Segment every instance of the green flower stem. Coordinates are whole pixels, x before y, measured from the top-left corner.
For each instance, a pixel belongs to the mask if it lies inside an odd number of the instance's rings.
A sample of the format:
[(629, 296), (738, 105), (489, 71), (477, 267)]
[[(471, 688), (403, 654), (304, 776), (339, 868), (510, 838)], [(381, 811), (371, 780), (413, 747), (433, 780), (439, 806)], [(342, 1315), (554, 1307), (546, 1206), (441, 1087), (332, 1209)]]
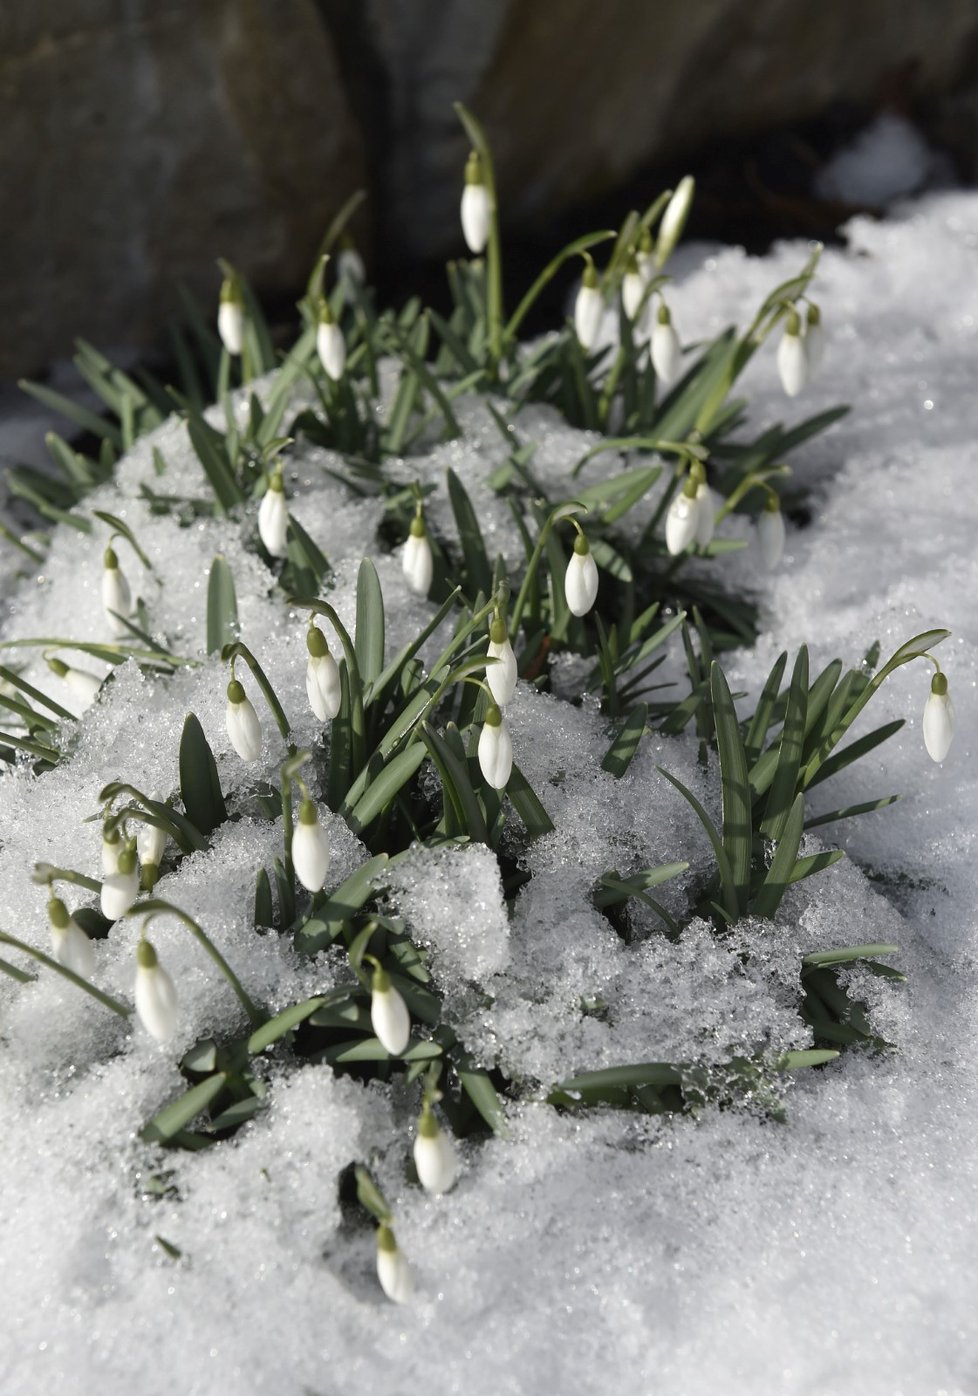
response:
[[(57, 973), (123, 1018), (128, 1018), (132, 1010), (108, 994), (98, 989), (80, 976), (43, 952), (5, 932), (0, 931), (0, 942), (16, 948)], [(17, 977), (21, 977), (23, 972), (15, 971)]]
[(267, 1022), (267, 1016), (258, 1009), (221, 953), (197, 922), (181, 909), (163, 899), (151, 899), (133, 907), (126, 915), (145, 915), (144, 929), (156, 915), (169, 913), (175, 916), (183, 923), (214, 962), (228, 981), (253, 1026), (258, 1027)]
[(291, 734), (291, 728), (276, 694), (262, 667), (247, 646), (239, 641), (224, 646), (221, 656), (223, 661), (231, 663), (239, 656), (247, 664), (264, 696), (284, 740), (289, 742)]
[(770, 478), (787, 476), (791, 474), (791, 468), (785, 464), (750, 472), (744, 478), (735, 488), (716, 512), (715, 519), (718, 523), (735, 509), (742, 499), (754, 488), (765, 487), (765, 481)]
[(72, 869), (67, 869), (39, 861), (35, 865), (31, 880), (40, 885), (50, 885), (55, 881), (69, 882), (83, 887), (87, 890), (98, 893), (101, 889), (101, 881), (89, 877)]
[(25, 541), (0, 521), (0, 535), (22, 552), (35, 564), (42, 564), (44, 560), (43, 554), (28, 545)]
[(557, 507), (549, 514), (542, 527), (535, 546), (529, 560), (508, 626), (509, 634), (517, 635), (523, 611), (525, 607), (530, 587), (539, 565), (549, 532), (555, 523), (575, 512), (588, 513), (587, 507), (577, 501), (570, 501)]
[(498, 210), (493, 162), (489, 144), (481, 125), (461, 103), (455, 102), (454, 109), (481, 161), (484, 181), (490, 205), (490, 226), (486, 258), (487, 271), (486, 284), (486, 311), (491, 370), (494, 377), (502, 357), (503, 341), (502, 265)]

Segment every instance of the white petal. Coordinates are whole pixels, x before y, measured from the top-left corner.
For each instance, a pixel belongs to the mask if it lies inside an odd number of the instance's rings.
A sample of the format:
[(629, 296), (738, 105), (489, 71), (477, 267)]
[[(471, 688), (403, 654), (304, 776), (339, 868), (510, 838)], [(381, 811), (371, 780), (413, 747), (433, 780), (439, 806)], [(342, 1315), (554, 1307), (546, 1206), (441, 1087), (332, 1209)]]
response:
[(672, 501), (666, 516), (665, 533), (667, 551), (674, 556), (679, 555), (696, 539), (700, 515), (698, 499), (680, 492)]
[(783, 555), (785, 540), (785, 526), (782, 511), (778, 510), (765, 510), (758, 520), (757, 527), (758, 541), (762, 559), (770, 570), (777, 566)]
[(393, 986), (385, 991), (371, 993), (371, 1022), (375, 1035), (390, 1055), (397, 1056), (404, 1052), (410, 1039), (410, 1015), (403, 997)]
[(698, 515), (696, 542), (701, 547), (707, 547), (713, 538), (715, 530), (715, 517), (719, 504), (718, 496), (705, 481), (698, 486), (696, 500)]
[(487, 187), (483, 184), (466, 184), (462, 195), (460, 213), (463, 235), (467, 246), (474, 255), (480, 255), (486, 247), (490, 229), (490, 207)]
[(117, 872), (104, 878), (102, 882), (100, 896), (101, 910), (106, 919), (114, 922), (123, 916), (135, 902), (139, 889), (139, 879), (136, 870), (130, 873)]
[(129, 617), (133, 610), (131, 590), (121, 568), (103, 568), (101, 588), (101, 600), (111, 629), (114, 635), (123, 636), (128, 633), (127, 628), (118, 617)]
[(405, 544), (402, 556), (402, 569), (409, 588), (415, 595), (426, 596), (430, 588), (433, 574), (433, 557), (428, 537), (410, 534)]
[(95, 965), (94, 949), (84, 930), (71, 918), (65, 928), (52, 928), (52, 938), (55, 949), (55, 956), (60, 964), (86, 979), (91, 979)]
[(513, 763), (512, 743), (507, 725), (504, 718), (498, 725), (484, 724), (480, 736), (478, 746), (478, 759), (483, 776), (489, 785), (498, 790), (504, 789), (509, 781)]
[(134, 993), (136, 1011), (144, 1027), (158, 1041), (165, 1041), (172, 1037), (177, 1025), (177, 996), (172, 980), (166, 971), (158, 964), (151, 968), (137, 966)]
[(645, 290), (645, 282), (640, 272), (626, 272), (622, 284), (622, 304), (624, 312), (628, 319), (634, 321)]
[(327, 836), (319, 823), (307, 824), (300, 820), (294, 830), (291, 848), (292, 859), (296, 875), (303, 886), (312, 893), (322, 889), (330, 863), (330, 854)]
[(379, 1282), (386, 1296), (395, 1303), (403, 1304), (410, 1302), (413, 1295), (413, 1279), (410, 1267), (400, 1248), (390, 1251), (377, 1249), (377, 1272)]
[(665, 386), (670, 385), (678, 376), (681, 366), (681, 346), (674, 326), (670, 323), (663, 323), (656, 321), (651, 334), (651, 357), (656, 374)]
[(341, 703), (341, 685), (338, 665), (330, 653), (322, 656), (310, 656), (307, 662), (306, 677), (306, 690), (311, 709), (320, 721), (330, 720), (338, 714)]
[(687, 175), (681, 179), (666, 209), (661, 221), (657, 241), (657, 259), (660, 266), (666, 261), (683, 229), (695, 189), (695, 183), (692, 176)]
[(923, 736), (926, 749), (931, 759), (938, 763), (943, 762), (952, 743), (954, 720), (953, 707), (948, 694), (939, 695), (931, 692), (925, 704), (922, 722)]
[(228, 735), (233, 747), (241, 759), (249, 762), (258, 760), (262, 747), (262, 731), (259, 718), (249, 699), (245, 698), (241, 703), (232, 703), (229, 699), (226, 709), (226, 726)]
[(222, 343), (229, 354), (240, 355), (243, 346), (244, 330), (244, 309), (242, 305), (227, 301), (223, 301), (219, 304), (217, 327)]
[(98, 693), (102, 683), (101, 679), (88, 671), (76, 669), (69, 667), (64, 677), (67, 685), (71, 693), (82, 706), (83, 711), (90, 707)]
[(426, 1191), (435, 1195), (440, 1195), (450, 1190), (456, 1180), (458, 1171), (458, 1159), (455, 1147), (450, 1137), (440, 1127), (434, 1136), (418, 1134), (414, 1140), (413, 1155), (419, 1180)]
[(591, 350), (596, 343), (601, 326), (604, 310), (603, 299), (598, 288), (583, 285), (578, 289), (574, 310), (574, 318), (575, 332), (582, 347), (587, 351)]
[(575, 551), (572, 555), (565, 573), (564, 586), (566, 602), (573, 615), (580, 617), (588, 613), (595, 603), (599, 584), (598, 570), (592, 553), (580, 554)]
[(366, 270), (362, 257), (354, 247), (346, 247), (340, 251), (337, 257), (337, 275), (340, 280), (344, 279), (363, 285), (366, 278)]
[(805, 385), (808, 375), (808, 365), (804, 340), (801, 335), (785, 332), (779, 344), (777, 354), (777, 366), (783, 389), (790, 398), (799, 394)]
[(324, 324), (320, 323), (317, 334), (317, 352), (326, 374), (334, 381), (339, 381), (343, 375), (346, 363), (346, 350), (344, 337), (341, 328), (335, 323)]
[(101, 847), (101, 864), (104, 875), (110, 875), (118, 872), (118, 866), (119, 858), (124, 846), (123, 839), (119, 838), (114, 842), (110, 842), (103, 836)]
[(489, 641), (487, 653), (489, 657), (495, 658), (498, 662), (486, 666), (486, 680), (494, 700), (499, 707), (504, 707), (512, 701), (517, 683), (517, 661), (509, 639), (500, 644)]
[(140, 823), (136, 837), (138, 858), (141, 866), (151, 864), (158, 867), (161, 863), (167, 840), (166, 831), (150, 824)]
[(262, 498), (258, 516), (258, 528), (261, 539), (266, 549), (273, 557), (284, 558), (287, 554), (287, 533), (289, 518), (284, 491), (268, 488)]

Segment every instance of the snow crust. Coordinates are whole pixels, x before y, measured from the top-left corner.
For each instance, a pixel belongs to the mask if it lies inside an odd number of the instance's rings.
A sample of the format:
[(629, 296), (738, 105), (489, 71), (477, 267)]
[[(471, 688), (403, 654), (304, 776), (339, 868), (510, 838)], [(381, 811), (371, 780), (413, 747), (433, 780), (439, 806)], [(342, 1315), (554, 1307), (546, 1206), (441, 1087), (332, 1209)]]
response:
[[(940, 651), (958, 713), (955, 745), (941, 768), (928, 761), (918, 727), (930, 680), (921, 664), (901, 668), (872, 703), (863, 729), (908, 716), (899, 736), (832, 782), (828, 807), (899, 791), (898, 806), (832, 827), (852, 857), (791, 891), (774, 923), (745, 923), (722, 945), (697, 921), (674, 943), (646, 932), (626, 946), (589, 901), (595, 876), (684, 858), (700, 868), (710, 855), (693, 813), (655, 769), (663, 764), (710, 804), (693, 741), (648, 737), (621, 782), (599, 770), (608, 736), (593, 702), (578, 709), (522, 685), (508, 715), (518, 760), (557, 826), (529, 851), (531, 877), (507, 921), (496, 863), (483, 849), (419, 851), (401, 866), (388, 898), (428, 954), (460, 1035), (475, 1055), (547, 1087), (574, 1071), (640, 1059), (722, 1061), (740, 1046), (780, 1051), (809, 1042), (797, 1014), (799, 956), (822, 947), (875, 941), (900, 943), (906, 987), (857, 978), (877, 1027), (898, 1049), (872, 1061), (856, 1053), (792, 1081), (784, 1124), (748, 1107), (650, 1119), (607, 1110), (571, 1117), (531, 1097), (511, 1111), (508, 1137), (462, 1145), (463, 1175), (450, 1195), (428, 1198), (407, 1171), (418, 1099), (405, 1088), (363, 1087), (320, 1066), (269, 1072), (269, 1109), (209, 1153), (164, 1155), (137, 1140), (138, 1127), (182, 1086), (175, 1062), (199, 1036), (243, 1031), (241, 1008), (194, 941), (171, 919), (154, 922), (153, 941), (180, 991), (180, 1037), (164, 1049), (52, 975), (0, 986), (0, 1086), (6, 1146), (0, 1389), (7, 1396), (180, 1391), (188, 1396), (429, 1391), (439, 1393), (761, 1393), (964, 1396), (978, 1390), (978, 1333), (972, 1291), (978, 1199), (976, 766), (978, 452), (973, 410), (978, 324), (978, 196), (947, 193), (849, 227), (846, 250), (825, 252), (815, 289), (829, 340), (823, 373), (801, 399), (786, 406), (769, 349), (755, 357), (743, 382), (755, 428), (848, 401), (853, 413), (793, 456), (795, 471), (813, 499), (810, 527), (789, 530), (784, 565), (768, 575), (752, 547), (726, 560), (725, 580), (762, 596), (765, 622), (757, 646), (725, 663), (732, 689), (755, 697), (777, 653), (809, 642), (814, 664), (857, 661), (877, 637), (885, 656), (914, 632), (944, 624), (955, 633)], [(88, 501), (123, 515), (149, 555), (155, 576), (120, 542), (120, 561), (172, 649), (204, 661), (163, 680), (124, 665), (83, 720), (72, 758), (38, 780), (23, 766), (0, 778), (0, 927), (46, 947), (44, 895), (28, 878), (38, 858), (98, 873), (97, 790), (113, 777), (170, 793), (185, 712), (198, 713), (231, 797), (280, 764), (285, 747), (244, 672), (266, 730), (261, 762), (246, 770), (224, 734), (225, 667), (203, 657), (207, 569), (220, 551), (234, 570), (243, 636), (267, 670), (303, 744), (320, 736), (304, 695), (304, 616), (287, 612), (253, 546), (254, 524), (155, 517), (139, 494), (158, 445), (180, 490), (203, 484), (181, 426), (170, 422), (121, 463), (116, 488)], [(255, 869), (275, 855), (282, 828), (248, 817), (222, 827), (211, 849), (165, 874), (157, 890), (205, 925), (253, 995), (276, 1007), (331, 987), (333, 971), (250, 924)], [(374, 554), (386, 598), (391, 653), (431, 615), (377, 541), (378, 505), (352, 501), (311, 450), (290, 465), (294, 512), (337, 568), (331, 600), (352, 625), (359, 557)], [(44, 569), (13, 586), (17, 562), (7, 556), (3, 637), (109, 638), (98, 601), (102, 541), (61, 529)], [(712, 255), (670, 293), (674, 319), (686, 344), (747, 320), (770, 287), (796, 271), (805, 250), (793, 244), (757, 260), (734, 248)], [(511, 520), (484, 481), (498, 462), (498, 432), (477, 402), (461, 407), (469, 436), (393, 470), (442, 485), (447, 464), (464, 478), (492, 551), (519, 558)], [(387, 1304), (375, 1282), (373, 1236), (340, 1209), (336, 1177), (352, 1158), (368, 1160), (395, 1211), (397, 1239), (415, 1271), (417, 1298), (405, 1309)], [(595, 440), (538, 408), (518, 419), (542, 480), (560, 482)], [(136, 927), (123, 920), (96, 947), (99, 986), (130, 996)], [(324, 812), (337, 884), (367, 855), (340, 819)], [(64, 701), (64, 690), (31, 650), (18, 652), (27, 679)], [(452, 530), (442, 487), (428, 509), (432, 530)], [(666, 907), (682, 905), (681, 879), (658, 890)], [(763, 942), (762, 974), (737, 953)]]

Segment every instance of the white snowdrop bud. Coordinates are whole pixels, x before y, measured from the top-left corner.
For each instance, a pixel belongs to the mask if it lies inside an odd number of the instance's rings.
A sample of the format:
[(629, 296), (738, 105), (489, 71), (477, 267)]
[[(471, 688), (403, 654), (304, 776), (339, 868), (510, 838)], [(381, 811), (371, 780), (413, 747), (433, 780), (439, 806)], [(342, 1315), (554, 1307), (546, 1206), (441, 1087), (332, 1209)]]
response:
[(136, 849), (134, 840), (128, 840), (119, 856), (117, 872), (105, 876), (101, 884), (100, 901), (102, 913), (109, 921), (116, 921), (126, 914), (135, 901), (139, 891), (139, 879), (136, 867)]
[(137, 967), (134, 990), (136, 1012), (145, 1029), (158, 1041), (163, 1042), (173, 1036), (177, 1025), (177, 995), (172, 979), (159, 964), (155, 949), (147, 940), (141, 939), (137, 946)]
[(575, 302), (574, 311), (574, 321), (575, 333), (584, 351), (590, 351), (596, 343), (601, 326), (604, 309), (603, 299), (598, 286), (598, 274), (592, 262), (588, 262), (585, 267)]
[(111, 875), (118, 871), (119, 859), (124, 847), (124, 842), (117, 828), (113, 827), (103, 826), (103, 831), (101, 847), (101, 864), (104, 875)]
[(242, 760), (249, 762), (258, 760), (262, 747), (262, 730), (259, 718), (239, 681), (233, 678), (227, 687), (226, 729), (233, 747)]
[(788, 314), (785, 331), (777, 349), (777, 366), (783, 389), (790, 398), (798, 395), (804, 387), (808, 376), (808, 363), (805, 345), (802, 335), (800, 317), (793, 308)]
[(497, 790), (505, 789), (511, 774), (513, 762), (512, 742), (507, 725), (498, 706), (492, 704), (488, 709), (478, 744), (478, 760), (483, 777), (490, 786)]
[(409, 589), (416, 595), (427, 596), (432, 581), (433, 569), (433, 556), (422, 515), (418, 512), (412, 520), (409, 535), (402, 554), (402, 569)]
[(665, 535), (667, 551), (671, 555), (676, 556), (684, 552), (689, 545), (696, 540), (700, 522), (700, 509), (698, 497), (698, 484), (691, 475), (687, 480), (683, 490), (674, 497), (667, 513), (665, 525)]
[(124, 636), (129, 632), (122, 618), (127, 618), (134, 612), (130, 586), (118, 562), (118, 558), (113, 548), (109, 545), (105, 550), (103, 558), (104, 564), (101, 586), (101, 601), (112, 632), (115, 636)]
[(476, 256), (481, 255), (487, 245), (491, 223), (491, 208), (488, 190), (485, 184), (481, 161), (478, 153), (473, 151), (468, 158), (465, 169), (465, 182), (461, 202), (460, 215), (464, 239), (471, 253)]
[(363, 259), (350, 238), (346, 234), (342, 247), (337, 256), (337, 276), (340, 281), (345, 280), (362, 286), (366, 280), (366, 271)]
[(644, 292), (646, 283), (641, 273), (636, 255), (629, 256), (625, 274), (622, 283), (621, 293), (623, 310), (629, 320), (634, 321), (638, 313)]
[(650, 350), (653, 366), (658, 377), (665, 387), (671, 385), (679, 375), (682, 359), (681, 345), (671, 320), (671, 314), (664, 303), (658, 307), (655, 324), (652, 330)]
[(501, 708), (511, 702), (517, 685), (517, 664), (515, 654), (509, 640), (505, 621), (500, 615), (492, 621), (487, 656), (497, 661), (486, 666), (486, 681), (495, 702)]
[[(165, 830), (151, 824), (140, 822), (136, 837), (137, 849), (140, 866), (140, 880), (144, 890), (151, 891), (159, 878), (159, 869), (167, 842), (167, 834)], [(162, 803), (162, 795), (154, 794), (153, 799), (158, 803)]]
[(391, 1056), (399, 1056), (406, 1050), (410, 1037), (410, 1015), (403, 997), (392, 984), (388, 972), (380, 965), (373, 970), (370, 1011), (371, 1023), (376, 1037)]
[(317, 352), (324, 370), (329, 378), (334, 381), (339, 381), (344, 374), (346, 363), (346, 349), (344, 337), (340, 326), (336, 323), (328, 301), (323, 299), (317, 333)]
[(571, 613), (577, 617), (581, 617), (589, 612), (595, 604), (599, 582), (598, 571), (586, 537), (580, 532), (575, 539), (573, 552), (565, 572), (564, 584), (565, 598)]
[(932, 760), (940, 764), (945, 759), (953, 738), (954, 718), (953, 707), (948, 692), (947, 678), (941, 671), (932, 676), (931, 690), (924, 707), (922, 723), (925, 747)]
[(330, 861), (330, 852), (326, 834), (320, 824), (316, 807), (311, 799), (306, 798), (301, 801), (298, 821), (293, 834), (291, 846), (291, 856), (296, 875), (304, 888), (313, 893), (320, 891), (324, 884)]
[(776, 496), (770, 496), (763, 512), (757, 522), (758, 543), (764, 564), (770, 569), (776, 567), (783, 556), (785, 541), (785, 525), (779, 502)]
[(103, 680), (89, 671), (72, 668), (57, 658), (47, 656), (46, 661), (49, 667), (59, 678), (63, 679), (70, 692), (83, 711), (87, 710), (95, 700)]
[(217, 325), (219, 336), (226, 351), (232, 355), (240, 355), (243, 347), (245, 323), (245, 311), (244, 300), (239, 280), (235, 275), (224, 279), (221, 288)]
[(814, 377), (820, 369), (824, 358), (825, 342), (825, 335), (819, 307), (810, 303), (807, 313), (807, 321), (804, 339), (808, 373), (810, 377)]
[(377, 1231), (377, 1273), (379, 1282), (386, 1296), (395, 1303), (404, 1304), (409, 1303), (413, 1295), (413, 1279), (410, 1267), (405, 1257), (398, 1247), (393, 1231), (385, 1224), (381, 1224)]
[(86, 979), (90, 979), (94, 970), (94, 951), (88, 936), (69, 913), (65, 904), (60, 898), (52, 897), (48, 903), (48, 913), (55, 956), (59, 964)]
[(642, 228), (636, 258), (638, 269), (644, 284), (648, 284), (655, 274), (655, 261), (652, 238), (648, 228)]
[(283, 558), (287, 556), (287, 536), (289, 517), (281, 471), (277, 469), (272, 475), (260, 504), (258, 516), (258, 530), (262, 543), (270, 555), (275, 558)]
[(706, 548), (712, 540), (715, 532), (716, 522), (716, 513), (719, 507), (719, 498), (705, 480), (698, 483), (696, 496), (697, 514), (697, 523), (696, 542), (702, 548)]
[(682, 233), (686, 223), (695, 190), (695, 182), (692, 176), (687, 175), (681, 179), (664, 212), (659, 228), (656, 250), (656, 261), (660, 267), (667, 261)]
[(309, 655), (306, 671), (306, 688), (309, 704), (315, 716), (321, 721), (331, 720), (338, 714), (341, 704), (341, 683), (338, 665), (330, 652), (326, 638), (318, 627), (311, 624), (307, 632), (307, 647)]
[(458, 1157), (453, 1141), (441, 1128), (428, 1102), (424, 1103), (413, 1148), (414, 1161), (419, 1180), (426, 1191), (434, 1195), (440, 1195), (450, 1190), (456, 1181), (458, 1170)]

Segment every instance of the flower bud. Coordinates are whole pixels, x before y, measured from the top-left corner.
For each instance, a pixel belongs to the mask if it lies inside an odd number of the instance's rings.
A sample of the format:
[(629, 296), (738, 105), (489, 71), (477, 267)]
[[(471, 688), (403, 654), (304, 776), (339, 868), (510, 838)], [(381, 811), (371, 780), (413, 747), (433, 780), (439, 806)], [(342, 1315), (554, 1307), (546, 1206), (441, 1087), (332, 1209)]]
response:
[(235, 275), (224, 279), (221, 287), (217, 326), (219, 335), (226, 352), (231, 355), (240, 355), (243, 347), (245, 323), (245, 311), (244, 300), (239, 280)]
[(177, 995), (171, 978), (159, 964), (155, 948), (143, 938), (137, 945), (137, 967), (134, 990), (136, 1012), (145, 1029), (158, 1041), (163, 1042), (173, 1036), (177, 1025)]
[(363, 285), (366, 280), (366, 271), (363, 259), (349, 235), (344, 235), (343, 244), (337, 256), (337, 276), (339, 280)]
[(416, 514), (412, 521), (408, 538), (405, 544), (402, 556), (402, 568), (409, 590), (419, 596), (427, 596), (432, 581), (433, 571), (433, 557), (422, 514)]
[(341, 681), (338, 665), (330, 652), (326, 638), (318, 627), (311, 624), (307, 633), (307, 647), (309, 654), (306, 670), (306, 688), (309, 704), (315, 716), (322, 722), (336, 717), (341, 705)]
[(939, 763), (945, 759), (953, 739), (954, 717), (953, 707), (949, 696), (946, 676), (940, 671), (932, 676), (931, 690), (924, 707), (922, 723), (925, 747), (932, 760)]
[(766, 566), (771, 569), (777, 566), (783, 555), (785, 540), (785, 527), (779, 501), (774, 495), (768, 498), (766, 506), (757, 523), (758, 542), (762, 558)]
[(586, 352), (593, 349), (600, 331), (604, 310), (603, 298), (598, 287), (598, 274), (592, 262), (588, 262), (585, 267), (575, 302), (574, 311), (574, 320), (575, 332), (581, 346)]
[(805, 385), (808, 375), (808, 363), (804, 341), (802, 337), (800, 318), (796, 310), (791, 309), (788, 314), (785, 332), (779, 344), (777, 354), (777, 366), (783, 389), (790, 398), (799, 394)]
[(681, 179), (666, 208), (660, 223), (656, 249), (656, 260), (659, 267), (663, 266), (671, 254), (685, 227), (695, 190), (695, 182), (692, 176), (687, 175)]
[(72, 695), (79, 704), (82, 711), (86, 711), (92, 704), (97, 696), (103, 680), (89, 671), (74, 668), (53, 657), (48, 657), (46, 661), (50, 669), (59, 677), (63, 679)]
[(118, 872), (119, 859), (124, 846), (124, 842), (117, 827), (106, 824), (103, 828), (101, 851), (101, 864), (104, 875), (110, 875)]
[(374, 1033), (386, 1051), (392, 1056), (399, 1056), (406, 1050), (410, 1037), (410, 1013), (402, 996), (392, 984), (388, 972), (379, 965), (374, 970), (372, 979), (370, 1016)]
[(301, 802), (298, 821), (293, 834), (291, 846), (291, 856), (296, 875), (304, 888), (313, 893), (320, 891), (324, 884), (330, 861), (330, 855), (327, 837), (319, 822), (317, 809), (313, 801), (307, 798)]
[(654, 327), (652, 331), (650, 350), (653, 366), (658, 377), (664, 386), (669, 386), (678, 376), (681, 368), (682, 354), (680, 342), (671, 321), (671, 314), (664, 303), (659, 306)]
[(85, 979), (90, 979), (94, 970), (94, 950), (85, 932), (70, 915), (64, 901), (53, 896), (48, 902), (48, 912), (54, 951), (58, 963)]
[(258, 516), (258, 528), (261, 541), (270, 555), (275, 558), (284, 558), (287, 554), (287, 535), (289, 518), (281, 470), (276, 470), (272, 475), (260, 504)]
[(471, 253), (476, 256), (481, 255), (487, 245), (491, 223), (491, 208), (488, 190), (485, 184), (480, 157), (474, 150), (469, 157), (465, 169), (465, 181), (461, 203), (460, 215), (464, 239)]
[(233, 678), (227, 687), (226, 725), (227, 733), (233, 747), (242, 760), (249, 762), (258, 761), (262, 747), (262, 728), (257, 714), (240, 683)]
[(635, 321), (644, 293), (646, 283), (641, 273), (637, 258), (633, 255), (629, 257), (621, 288), (622, 306), (626, 317), (631, 321)]
[(128, 840), (124, 846), (118, 860), (118, 869), (115, 873), (107, 875), (102, 882), (100, 896), (101, 910), (106, 919), (113, 922), (125, 915), (135, 901), (139, 891), (139, 879), (136, 867), (136, 848), (134, 840)]
[(507, 725), (498, 707), (494, 704), (489, 707), (479, 739), (477, 753), (481, 772), (487, 783), (496, 790), (504, 790), (511, 775), (513, 760), (512, 742)]
[(594, 606), (599, 584), (598, 571), (586, 537), (579, 533), (575, 539), (573, 552), (565, 572), (564, 584), (565, 598), (571, 613), (577, 617), (581, 617), (589, 612)]
[(511, 702), (515, 692), (517, 681), (517, 664), (515, 654), (508, 637), (505, 621), (499, 615), (491, 624), (487, 656), (497, 661), (486, 666), (486, 681), (495, 702), (501, 708)]
[(697, 481), (690, 474), (682, 490), (673, 498), (666, 516), (665, 529), (666, 548), (669, 554), (675, 556), (682, 553), (696, 540), (700, 523), (700, 510)]
[(643, 279), (643, 282), (646, 286), (655, 274), (655, 260), (653, 250), (653, 243), (651, 233), (647, 227), (643, 227), (640, 236), (636, 258), (639, 272)]
[(117, 555), (110, 545), (105, 550), (103, 558), (104, 566), (101, 585), (101, 601), (112, 632), (116, 637), (128, 634), (128, 628), (124, 623), (124, 618), (128, 618), (133, 612), (131, 589), (126, 578), (119, 565)]
[(402, 1304), (409, 1303), (413, 1295), (413, 1280), (409, 1264), (398, 1247), (393, 1231), (385, 1224), (381, 1224), (377, 1231), (377, 1273), (379, 1282), (386, 1296), (395, 1303)]
[(414, 1161), (419, 1180), (426, 1191), (434, 1195), (440, 1195), (450, 1190), (456, 1181), (458, 1170), (458, 1157), (453, 1141), (441, 1127), (428, 1102), (424, 1103), (413, 1148)]
[(346, 349), (344, 337), (340, 327), (335, 321), (329, 302), (324, 300), (322, 304), (317, 335), (317, 352), (324, 370), (329, 378), (334, 381), (339, 381), (343, 376), (346, 364)]
[[(141, 884), (145, 890), (152, 890), (159, 876), (159, 869), (167, 842), (167, 834), (165, 830), (148, 823), (140, 822), (136, 837), (137, 850), (141, 871)], [(154, 794), (153, 799), (162, 804), (162, 795)]]

